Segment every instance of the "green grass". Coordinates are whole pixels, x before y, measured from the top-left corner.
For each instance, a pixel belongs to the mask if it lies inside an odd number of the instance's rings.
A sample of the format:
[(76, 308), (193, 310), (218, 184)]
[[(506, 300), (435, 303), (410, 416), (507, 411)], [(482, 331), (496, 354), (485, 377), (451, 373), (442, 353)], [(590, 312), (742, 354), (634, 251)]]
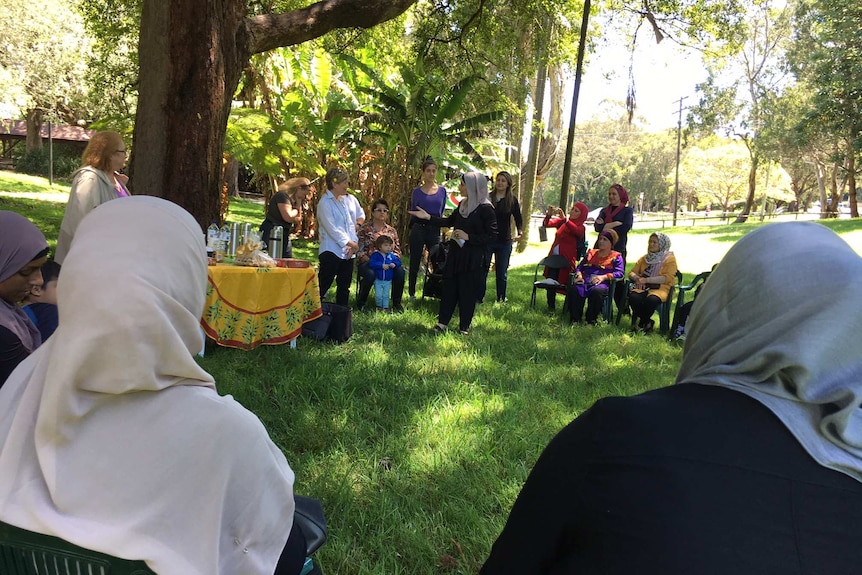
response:
[[(599, 398), (611, 395), (629, 395), (673, 383), (682, 349), (657, 336), (644, 336), (613, 326), (571, 327), (559, 316), (548, 316), (541, 293), (536, 310), (528, 309), (535, 263), (547, 253), (550, 243), (536, 243), (513, 258), (507, 304), (481, 304), (469, 337), (449, 334), (435, 338), (426, 331), (436, 321), (437, 300), (418, 301), (402, 315), (354, 314), (354, 338), (340, 346), (301, 339), (295, 351), (286, 346), (266, 347), (246, 352), (209, 345), (201, 364), (214, 375), (220, 392), (234, 397), (259, 416), (296, 471), (296, 491), (322, 499), (329, 523), (330, 540), (318, 553), (319, 562), (329, 574), (404, 574), (475, 573), (490, 549), (527, 474), (551, 436)], [(672, 229), (673, 248), (687, 280), (717, 262), (734, 241), (760, 224)], [(6, 173), (0, 173), (0, 208), (24, 212), (50, 234), (58, 227), (63, 205), (22, 195), (40, 192), (38, 183), (15, 189)], [(857, 248), (862, 247), (862, 221), (826, 221)], [(231, 205), (231, 220), (259, 222), (262, 207), (249, 201)], [(630, 260), (645, 251), (649, 231), (635, 230), (630, 239)], [(316, 245), (298, 240), (294, 247), (299, 256), (316, 262)]]

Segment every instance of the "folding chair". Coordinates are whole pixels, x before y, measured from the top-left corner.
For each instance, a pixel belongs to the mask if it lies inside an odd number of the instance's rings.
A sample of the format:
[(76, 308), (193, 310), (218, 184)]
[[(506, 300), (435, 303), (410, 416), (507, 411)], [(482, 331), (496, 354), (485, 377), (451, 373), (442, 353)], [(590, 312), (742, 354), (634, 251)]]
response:
[[(572, 266), (568, 259), (561, 255), (554, 254), (545, 257), (539, 261), (535, 268), (533, 286), (530, 306), (531, 310), (535, 305), (537, 289), (550, 290), (556, 291), (560, 289), (565, 290), (566, 285), (559, 283), (557, 279), (561, 270), (569, 270)], [(540, 273), (546, 266), (551, 272), (551, 277), (545, 278), (538, 280)]]
[(685, 303), (686, 293), (696, 289), (705, 282), (711, 273), (711, 271), (705, 271), (695, 276), (688, 285), (678, 285), (678, 294), (676, 304), (674, 308), (673, 320), (671, 323), (669, 333), (668, 332), (669, 338), (675, 332), (679, 324), (679, 316), (682, 308)]

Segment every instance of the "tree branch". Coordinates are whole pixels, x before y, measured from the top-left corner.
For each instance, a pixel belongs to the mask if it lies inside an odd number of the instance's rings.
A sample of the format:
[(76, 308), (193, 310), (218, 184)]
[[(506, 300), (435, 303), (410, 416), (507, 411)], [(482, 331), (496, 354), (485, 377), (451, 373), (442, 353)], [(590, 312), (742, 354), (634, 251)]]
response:
[(269, 14), (250, 17), (246, 21), (246, 30), (250, 54), (265, 52), (279, 47), (292, 46), (321, 36), (335, 29), (344, 28), (368, 28), (397, 17), (416, 2), (416, 0), (323, 0), (304, 8), (281, 14)]

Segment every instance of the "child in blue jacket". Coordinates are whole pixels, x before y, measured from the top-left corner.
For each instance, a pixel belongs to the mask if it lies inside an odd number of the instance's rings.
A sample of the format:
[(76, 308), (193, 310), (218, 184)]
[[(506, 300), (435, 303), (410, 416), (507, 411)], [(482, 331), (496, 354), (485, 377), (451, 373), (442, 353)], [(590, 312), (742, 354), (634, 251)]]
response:
[(376, 304), (378, 311), (388, 311), (394, 269), (403, 266), (400, 258), (392, 252), (394, 242), (389, 236), (381, 235), (375, 241), (375, 246), (377, 250), (370, 256), (369, 267), (375, 271), (376, 277), (374, 284)]

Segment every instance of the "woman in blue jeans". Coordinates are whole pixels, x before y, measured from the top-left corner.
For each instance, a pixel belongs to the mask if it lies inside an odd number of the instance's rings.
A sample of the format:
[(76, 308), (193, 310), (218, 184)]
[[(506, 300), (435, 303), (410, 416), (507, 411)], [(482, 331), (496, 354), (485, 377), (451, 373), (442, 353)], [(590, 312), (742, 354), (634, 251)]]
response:
[[(513, 244), (521, 237), (523, 230), (523, 220), (518, 200), (512, 192), (513, 178), (507, 171), (500, 171), (496, 177), (494, 187), (495, 193), (491, 195), (491, 202), (495, 208), (497, 221), (497, 235), (494, 241), (487, 246), (483, 280), (480, 290), (478, 302), (483, 303), (492, 255), (495, 263), (496, 285), (496, 302), (506, 302), (507, 274)], [(510, 221), (514, 218), (517, 235), (513, 237)]]

